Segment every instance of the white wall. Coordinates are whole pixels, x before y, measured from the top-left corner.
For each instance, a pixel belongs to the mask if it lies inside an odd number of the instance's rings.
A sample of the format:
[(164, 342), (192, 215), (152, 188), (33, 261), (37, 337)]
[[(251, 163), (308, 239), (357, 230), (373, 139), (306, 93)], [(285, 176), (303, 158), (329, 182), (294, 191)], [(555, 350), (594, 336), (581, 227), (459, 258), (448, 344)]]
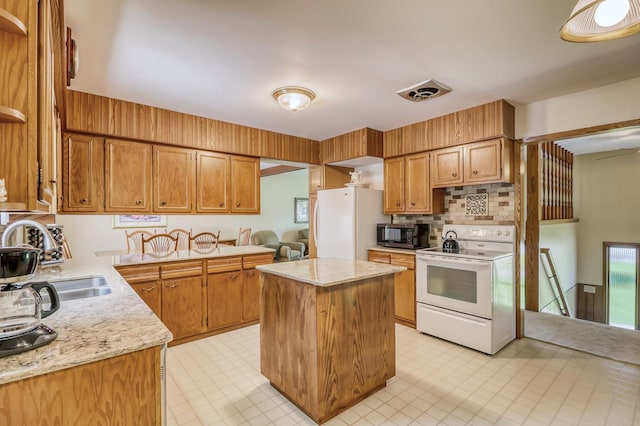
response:
[[(576, 291), (578, 262), (577, 252), (578, 238), (578, 223), (567, 223), (565, 224), (558, 224), (542, 225), (540, 228), (540, 247), (550, 249), (556, 267), (559, 280), (562, 286), (569, 309), (574, 317), (576, 313), (577, 293)], [(551, 288), (549, 277), (541, 262), (540, 267), (539, 301), (542, 312), (560, 313), (559, 306), (555, 303), (551, 303), (555, 296)]]
[(361, 182), (369, 185), (369, 188), (373, 189), (384, 190), (384, 166), (382, 162), (380, 163), (362, 167), (354, 168), (354, 171), (362, 171), (362, 175)]
[[(308, 197), (308, 173), (306, 169), (261, 178), (261, 215), (169, 215), (168, 220), (168, 229), (182, 228), (196, 232), (208, 230), (214, 232), (221, 231), (221, 238), (226, 239), (237, 238), (239, 228), (251, 227), (253, 231), (268, 229), (274, 230), (283, 241), (294, 241), (297, 237), (297, 230), (308, 227), (308, 224), (294, 224), (294, 197)], [(125, 229), (112, 229), (112, 215), (67, 215), (59, 214), (56, 219), (57, 223), (64, 225), (65, 236), (69, 242), (74, 259), (93, 258), (95, 251), (126, 249)]]
[(574, 215), (580, 219), (578, 226), (578, 282), (593, 285), (603, 285), (603, 242), (640, 242), (640, 218), (638, 214), (640, 210), (640, 191), (637, 186), (640, 179), (640, 152), (598, 160), (609, 155), (615, 155), (616, 151), (607, 153), (596, 153), (574, 157)]
[(516, 139), (578, 129), (605, 124), (630, 120), (640, 118), (640, 103), (637, 98), (640, 91), (640, 77), (604, 86), (542, 101), (516, 107)]

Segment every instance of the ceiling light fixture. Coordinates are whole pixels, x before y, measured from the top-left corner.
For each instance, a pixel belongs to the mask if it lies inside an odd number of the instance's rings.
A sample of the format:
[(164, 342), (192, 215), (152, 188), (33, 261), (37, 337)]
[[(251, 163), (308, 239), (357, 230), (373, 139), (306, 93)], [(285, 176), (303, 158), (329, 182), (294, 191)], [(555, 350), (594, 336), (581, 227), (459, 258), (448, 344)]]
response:
[(640, 31), (640, 0), (579, 0), (567, 21), (560, 31), (560, 37), (566, 41), (575, 42), (590, 42), (610, 40), (631, 35)]
[(297, 111), (306, 109), (315, 98), (315, 93), (309, 89), (303, 87), (293, 86), (285, 86), (277, 89), (272, 92), (273, 97), (282, 107), (291, 111)]

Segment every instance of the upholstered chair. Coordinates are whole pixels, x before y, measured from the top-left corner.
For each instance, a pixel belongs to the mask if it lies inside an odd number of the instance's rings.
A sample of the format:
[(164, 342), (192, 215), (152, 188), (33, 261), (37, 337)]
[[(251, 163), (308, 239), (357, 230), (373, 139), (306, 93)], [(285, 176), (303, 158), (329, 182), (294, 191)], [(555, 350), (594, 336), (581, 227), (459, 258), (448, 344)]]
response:
[(275, 249), (274, 258), (280, 261), (284, 261), (297, 260), (301, 259), (304, 254), (306, 244), (298, 242), (281, 242), (275, 233), (270, 230), (263, 230), (254, 232), (251, 236), (252, 245), (258, 245)]

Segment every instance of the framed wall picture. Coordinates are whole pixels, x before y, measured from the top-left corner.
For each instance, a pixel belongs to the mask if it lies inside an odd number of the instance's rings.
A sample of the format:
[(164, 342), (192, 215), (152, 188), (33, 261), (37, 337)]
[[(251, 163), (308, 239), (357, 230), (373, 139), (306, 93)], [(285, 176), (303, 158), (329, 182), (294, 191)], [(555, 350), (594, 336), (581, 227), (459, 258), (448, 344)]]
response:
[(113, 228), (123, 228), (158, 227), (167, 227), (167, 215), (150, 215), (130, 214), (128, 215), (113, 215)]
[(294, 223), (308, 223), (309, 219), (309, 202), (308, 198), (300, 198), (296, 197), (294, 200)]

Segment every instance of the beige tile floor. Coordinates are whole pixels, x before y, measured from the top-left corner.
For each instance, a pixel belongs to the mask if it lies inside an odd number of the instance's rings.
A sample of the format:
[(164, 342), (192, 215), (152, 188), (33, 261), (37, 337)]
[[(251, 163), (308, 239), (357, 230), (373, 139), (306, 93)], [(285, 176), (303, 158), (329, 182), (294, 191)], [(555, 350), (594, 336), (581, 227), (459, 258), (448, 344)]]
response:
[[(325, 424), (330, 425), (491, 425), (623, 425), (640, 424), (640, 367), (525, 338), (513, 342), (495, 356), (490, 356), (421, 334), (412, 329), (397, 324), (397, 374), (386, 387)], [(271, 387), (259, 371), (259, 327), (257, 325), (170, 348), (167, 355), (167, 377), (168, 425), (314, 425), (312, 421)]]

